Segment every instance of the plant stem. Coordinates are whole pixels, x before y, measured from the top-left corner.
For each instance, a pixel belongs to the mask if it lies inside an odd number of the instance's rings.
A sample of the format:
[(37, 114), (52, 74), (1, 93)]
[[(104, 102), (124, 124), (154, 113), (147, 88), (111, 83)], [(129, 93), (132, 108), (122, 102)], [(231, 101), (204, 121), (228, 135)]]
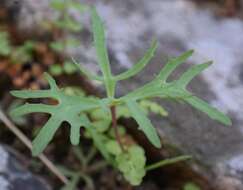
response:
[(116, 139), (118, 143), (119, 144), (121, 149), (123, 152), (125, 151), (123, 146), (122, 143), (118, 130), (117, 124), (116, 113), (116, 108), (113, 104), (110, 108), (112, 119), (112, 126), (114, 130)]

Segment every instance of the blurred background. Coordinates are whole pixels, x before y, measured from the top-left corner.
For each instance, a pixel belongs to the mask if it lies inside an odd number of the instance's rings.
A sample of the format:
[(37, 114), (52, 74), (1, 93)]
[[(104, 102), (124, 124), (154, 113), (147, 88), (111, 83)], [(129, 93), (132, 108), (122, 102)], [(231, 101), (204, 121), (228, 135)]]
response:
[[(67, 0), (73, 2), (60, 6), (59, 0), (0, 0), (0, 122), (0, 168), (0, 190), (31, 190), (60, 189), (63, 184), (43, 162), (33, 157), (27, 147), (11, 130), (14, 123), (31, 141), (47, 119), (46, 114), (32, 114), (26, 117), (16, 118), (9, 115), (10, 110), (23, 102), (11, 96), (9, 91), (15, 89), (44, 89), (49, 86), (43, 77), (43, 72), (49, 72), (57, 81), (60, 86), (70, 88), (64, 88), (70, 93), (78, 93), (97, 96), (104, 96), (104, 91), (99, 84), (89, 81), (79, 74), (71, 60), (72, 56), (86, 68), (95, 73), (99, 73), (94, 49), (92, 45), (92, 37), (90, 17), (86, 6), (95, 5), (106, 26), (107, 44), (113, 72), (119, 73), (129, 68), (141, 58), (153, 39), (158, 39), (159, 47), (155, 56), (150, 65), (136, 77), (120, 83), (117, 89), (118, 96), (138, 87), (150, 80), (154, 77), (170, 57), (177, 56), (190, 49), (194, 49), (195, 53), (185, 65), (181, 67), (173, 74), (175, 78), (189, 66), (211, 60), (215, 61), (213, 65), (190, 83), (189, 90), (230, 116), (234, 122), (232, 126), (226, 127), (210, 119), (202, 113), (180, 102), (158, 101), (168, 112), (168, 117), (161, 117), (152, 114), (153, 122), (160, 134), (164, 147), (158, 151), (145, 142), (144, 137), (136, 131), (136, 124), (128, 119), (121, 119), (120, 123), (129, 128), (128, 133), (140, 144), (145, 148), (149, 162), (180, 154), (188, 154), (193, 156), (193, 161), (168, 166), (149, 173), (139, 187), (132, 187), (124, 181), (117, 171), (112, 170), (109, 166), (105, 166), (91, 174), (87, 174), (89, 180), (79, 180), (75, 189), (130, 189), (153, 190), (205, 190), (209, 189), (222, 190), (239, 190), (243, 189), (243, 78), (243, 0), (98, 0)], [(76, 152), (71, 146), (68, 139), (68, 128), (63, 126), (45, 152), (54, 165), (75, 170), (81, 168)], [(86, 150), (93, 149), (88, 140), (83, 140), (81, 149)], [(103, 160), (97, 152), (94, 157), (96, 161)]]

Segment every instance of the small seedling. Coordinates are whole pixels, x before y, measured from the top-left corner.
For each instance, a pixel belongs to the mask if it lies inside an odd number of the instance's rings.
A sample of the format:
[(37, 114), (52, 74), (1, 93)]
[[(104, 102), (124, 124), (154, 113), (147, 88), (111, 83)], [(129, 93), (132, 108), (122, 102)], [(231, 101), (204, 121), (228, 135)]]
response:
[[(104, 84), (107, 93), (107, 97), (102, 99), (91, 97), (86, 97), (75, 95), (68, 95), (61, 89), (57, 85), (54, 79), (49, 74), (44, 74), (49, 83), (51, 89), (31, 91), (27, 90), (17, 91), (11, 91), (11, 94), (19, 98), (29, 99), (38, 98), (52, 98), (58, 101), (57, 105), (34, 104), (25, 104), (15, 109), (11, 114), (18, 115), (22, 115), (34, 112), (41, 112), (50, 114), (50, 118), (40, 131), (33, 142), (33, 148), (32, 152), (35, 157), (43, 151), (53, 138), (56, 132), (63, 122), (67, 122), (71, 125), (70, 134), (70, 140), (73, 145), (78, 145), (80, 140), (80, 129), (82, 126), (93, 140), (95, 145), (108, 162), (123, 173), (125, 178), (129, 180), (131, 184), (136, 185), (140, 184), (142, 178), (145, 174), (145, 171), (150, 170), (163, 165), (173, 163), (181, 160), (188, 159), (188, 157), (182, 157), (157, 163), (150, 166), (145, 167), (144, 150), (138, 146), (129, 146), (122, 141), (117, 125), (117, 115), (119, 106), (125, 107), (128, 111), (130, 116), (137, 121), (139, 128), (156, 148), (161, 148), (161, 142), (156, 130), (153, 126), (146, 113), (143, 106), (138, 102), (153, 98), (169, 98), (182, 100), (197, 109), (205, 113), (211, 118), (216, 120), (226, 125), (231, 125), (231, 120), (225, 115), (188, 91), (186, 88), (189, 82), (196, 76), (205, 69), (210, 66), (212, 62), (209, 62), (193, 66), (186, 71), (179, 79), (172, 81), (167, 80), (173, 71), (184, 62), (192, 55), (193, 51), (189, 51), (175, 58), (170, 59), (168, 62), (154, 79), (143, 86), (121, 97), (116, 97), (115, 93), (117, 82), (132, 77), (142, 70), (149, 62), (152, 58), (157, 48), (157, 43), (154, 41), (141, 60), (130, 69), (118, 75), (114, 76), (111, 71), (105, 40), (105, 34), (103, 24), (95, 9), (91, 7), (92, 23), (92, 27), (97, 58), (103, 76), (96, 75), (88, 71), (76, 63), (82, 73), (90, 79), (99, 81)], [(115, 137), (115, 141), (107, 141), (104, 135), (99, 133), (99, 125), (92, 120), (87, 112), (97, 110), (110, 118)], [(164, 112), (155, 106), (151, 106), (159, 112)]]
[(76, 33), (81, 31), (82, 27), (78, 21), (74, 19), (70, 13), (70, 10), (78, 11), (77, 12), (82, 14), (83, 12), (87, 10), (87, 6), (78, 2), (74, 0), (51, 0), (50, 2), (50, 6), (57, 12), (58, 16), (51, 22), (47, 22), (46, 24), (51, 25), (51, 29), (55, 31), (56, 35), (53, 37), (57, 37), (56, 41), (54, 41), (50, 43), (50, 47), (54, 50), (58, 52), (62, 52), (63, 53), (66, 49), (71, 47), (75, 47), (79, 45), (75, 39), (67, 35), (67, 33)]
[(74, 0), (51, 0), (50, 5), (54, 10), (57, 14), (57, 17), (50, 22), (50, 21), (46, 22), (46, 24), (51, 30), (54, 34), (54, 39), (53, 41), (49, 43), (49, 47), (56, 52), (60, 53), (63, 56), (64, 60), (63, 67), (61, 64), (57, 63), (50, 66), (49, 71), (52, 75), (57, 76), (58, 76), (65, 73), (66, 74), (72, 74), (78, 71), (77, 67), (75, 67), (73, 63), (67, 60), (66, 59), (66, 51), (71, 48), (75, 48), (80, 45), (78, 41), (69, 34), (77, 33), (82, 31), (82, 26), (70, 13), (71, 11), (75, 11), (80, 14), (82, 14), (89, 8), (85, 5), (80, 3)]
[(19, 46), (15, 46), (11, 44), (8, 33), (3, 31), (0, 31), (0, 56), (7, 57), (9, 57), (12, 63), (19, 64), (21, 64), (26, 63), (26, 62), (31, 60), (32, 58), (32, 52), (34, 48), (34, 42), (32, 41), (27, 41), (23, 44)]

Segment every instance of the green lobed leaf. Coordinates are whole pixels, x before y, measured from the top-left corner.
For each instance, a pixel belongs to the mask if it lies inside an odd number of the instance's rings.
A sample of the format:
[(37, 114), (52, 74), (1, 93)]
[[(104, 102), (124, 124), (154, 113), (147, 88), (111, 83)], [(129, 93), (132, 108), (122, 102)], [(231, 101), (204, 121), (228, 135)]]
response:
[(31, 113), (38, 113), (36, 112), (43, 113), (47, 113), (51, 114), (53, 109), (52, 110), (53, 106), (42, 104), (36, 104), (24, 103), (26, 104), (17, 107), (11, 111), (11, 116), (16, 117), (21, 115), (25, 115)]
[(193, 50), (190, 50), (186, 52), (179, 56), (175, 58), (170, 59), (168, 62), (160, 72), (156, 78), (158, 79), (156, 80), (159, 80), (163, 82), (165, 82), (169, 76), (178, 66), (182, 64), (193, 54)]
[(17, 116), (11, 115), (11, 111), (17, 107), (21, 105), (22, 105), (23, 101), (16, 99), (17, 100), (13, 100), (13, 101), (10, 105), (6, 111), (8, 115), (9, 115), (11, 120), (18, 125), (24, 126), (27, 125), (27, 120), (26, 118), (21, 116)]
[(55, 94), (51, 94), (50, 91), (51, 90), (37, 90), (33, 91), (29, 90), (20, 90), (22, 91), (17, 90), (13, 90), (9, 92), (11, 93), (10, 94), (16, 97), (25, 99), (34, 98), (46, 98), (50, 97), (54, 98)]
[(73, 115), (70, 115), (68, 119), (66, 121), (71, 125), (70, 136), (70, 140), (73, 145), (78, 145), (80, 141), (80, 130), (81, 126), (86, 127), (90, 127), (88, 126), (87, 126), (86, 122), (83, 121), (83, 117), (85, 116), (81, 115), (77, 115), (71, 114)]
[(191, 80), (200, 73), (211, 65), (212, 65), (212, 61), (202, 64), (196, 65), (193, 66), (184, 73), (182, 75), (178, 81), (178, 84), (183, 87), (186, 87)]
[(167, 82), (167, 79), (172, 72), (181, 64), (188, 58), (192, 55), (193, 51), (192, 50), (183, 54), (177, 58), (172, 59), (168, 62), (155, 79), (141, 87), (135, 90), (121, 98), (120, 97), (121, 101), (133, 100), (134, 101), (143, 99), (148, 98), (158, 97), (163, 98), (172, 98), (176, 100), (182, 100), (188, 103), (197, 109), (207, 114), (211, 118), (216, 120), (226, 125), (231, 125), (231, 121), (229, 117), (212, 107), (208, 104), (202, 100), (198, 98), (188, 91), (187, 92), (186, 87), (191, 80), (201, 72), (213, 63), (209, 62), (202, 64), (193, 66), (186, 71), (180, 78), (171, 82)]
[(192, 106), (201, 111), (205, 113), (211, 118), (215, 120), (219, 121), (224, 124), (227, 125), (232, 125), (231, 119), (227, 116), (226, 115), (219, 111), (215, 108), (210, 106), (209, 104), (202, 100), (194, 96), (190, 97), (183, 99)]
[(141, 87), (139, 87), (139, 88), (132, 91), (124, 96), (120, 98), (120, 101), (133, 100), (139, 100), (147, 98), (155, 97), (154, 92), (154, 91), (158, 91), (160, 89), (161, 85), (157, 82), (151, 81), (153, 82), (150, 82)]
[(32, 153), (35, 156), (39, 155), (45, 148), (50, 142), (53, 138), (55, 133), (59, 127), (62, 122), (59, 118), (51, 117), (43, 127), (40, 131), (37, 136), (34, 140), (32, 144), (33, 144)]
[(127, 100), (126, 103), (126, 104), (128, 107), (132, 117), (136, 120), (139, 125), (139, 129), (143, 131), (149, 140), (155, 147), (159, 148), (161, 147), (161, 143), (158, 135), (155, 128), (153, 126), (151, 122), (147, 117), (146, 115), (136, 102), (131, 100)]
[(73, 57), (72, 60), (74, 64), (75, 64), (77, 68), (81, 71), (81, 75), (82, 74), (88, 78), (92, 80), (96, 80), (102, 82), (103, 82), (103, 81), (102, 77), (96, 75), (92, 73), (83, 67), (82, 67), (80, 63), (78, 63)]
[(65, 121), (69, 123), (71, 127), (70, 139), (72, 144), (76, 145), (79, 143), (80, 133), (80, 127), (88, 127), (89, 123), (84, 121), (83, 117), (84, 117), (81, 113), (91, 109), (95, 109), (99, 106), (99, 102), (97, 99), (66, 95), (63, 91), (58, 88), (54, 79), (50, 75), (44, 74), (50, 85), (50, 90), (23, 91), (12, 91), (11, 94), (18, 97), (23, 98), (47, 98), (47, 97), (56, 99), (59, 103), (56, 105), (32, 104), (26, 104), (19, 107), (13, 110), (11, 114), (16, 116), (26, 114), (33, 112), (41, 112), (50, 114), (50, 117), (46, 124), (41, 129), (37, 136), (33, 142), (33, 155), (37, 155), (42, 152), (54, 136), (55, 133), (62, 123)]
[(157, 41), (153, 41), (150, 48), (147, 51), (142, 59), (131, 68), (127, 71), (116, 76), (115, 78), (117, 81), (126, 79), (131, 77), (135, 75), (139, 72), (147, 65), (154, 55), (156, 50), (158, 46)]
[(108, 54), (105, 41), (105, 36), (104, 27), (100, 17), (99, 17), (95, 8), (93, 8), (91, 9), (92, 21), (92, 28), (94, 39), (94, 43), (98, 60), (99, 65), (103, 74), (105, 86), (106, 86), (107, 95), (110, 97), (112, 97), (114, 96), (114, 92), (115, 82), (112, 75), (110, 67), (110, 63), (109, 61)]

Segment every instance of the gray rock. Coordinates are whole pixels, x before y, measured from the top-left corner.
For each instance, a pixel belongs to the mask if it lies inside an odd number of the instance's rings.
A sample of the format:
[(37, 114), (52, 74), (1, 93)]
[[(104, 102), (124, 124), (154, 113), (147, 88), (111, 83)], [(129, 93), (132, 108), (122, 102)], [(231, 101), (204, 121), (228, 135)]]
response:
[(50, 190), (50, 188), (48, 184), (42, 179), (36, 176), (27, 170), (23, 167), (24, 164), (19, 157), (13, 150), (2, 145), (0, 145), (0, 158), (1, 156), (0, 163), (0, 190)]
[[(208, 9), (198, 9), (191, 1), (183, 0), (166, 0), (162, 1), (158, 0), (149, 1), (145, 0), (122, 0), (110, 1), (112, 0), (100, 1), (93, 1), (96, 5), (98, 10), (104, 21), (107, 29), (108, 45), (112, 61), (112, 68), (116, 73), (128, 68), (141, 57), (154, 36), (159, 40), (160, 47), (157, 54), (151, 64), (139, 76), (120, 84), (118, 89), (120, 94), (124, 93), (139, 86), (152, 79), (154, 75), (164, 64), (167, 57), (164, 55), (174, 56), (192, 48), (196, 50), (195, 54), (184, 67), (180, 68), (175, 75), (176, 76), (192, 64), (198, 64), (210, 59), (214, 60), (216, 63), (190, 84), (190, 90), (231, 116), (233, 120), (233, 126), (227, 128), (211, 120), (202, 113), (198, 112), (186, 105), (164, 101), (160, 102), (169, 110), (170, 116), (166, 119), (156, 118), (154, 122), (164, 140), (171, 144), (175, 145), (184, 153), (193, 155), (200, 163), (197, 167), (202, 175), (209, 176), (209, 180), (218, 187), (219, 186), (230, 189), (243, 189), (242, 157), (243, 145), (243, 116), (242, 112), (243, 100), (242, 64), (243, 56), (242, 52), (243, 40), (243, 24), (241, 20), (236, 18), (218, 18)], [(73, 51), (83, 64), (95, 72), (97, 71), (97, 67), (95, 57), (94, 50), (91, 46), (90, 33), (88, 32), (80, 47)], [(36, 6), (36, 10), (32, 12), (26, 12), (19, 18), (35, 18), (36, 13), (38, 18), (45, 15), (42, 8)], [(85, 14), (82, 22), (85, 28), (89, 31), (89, 22)], [(36, 5), (37, 1), (32, 0), (24, 1), (31, 4)], [(26, 19), (21, 19), (24, 25)]]

